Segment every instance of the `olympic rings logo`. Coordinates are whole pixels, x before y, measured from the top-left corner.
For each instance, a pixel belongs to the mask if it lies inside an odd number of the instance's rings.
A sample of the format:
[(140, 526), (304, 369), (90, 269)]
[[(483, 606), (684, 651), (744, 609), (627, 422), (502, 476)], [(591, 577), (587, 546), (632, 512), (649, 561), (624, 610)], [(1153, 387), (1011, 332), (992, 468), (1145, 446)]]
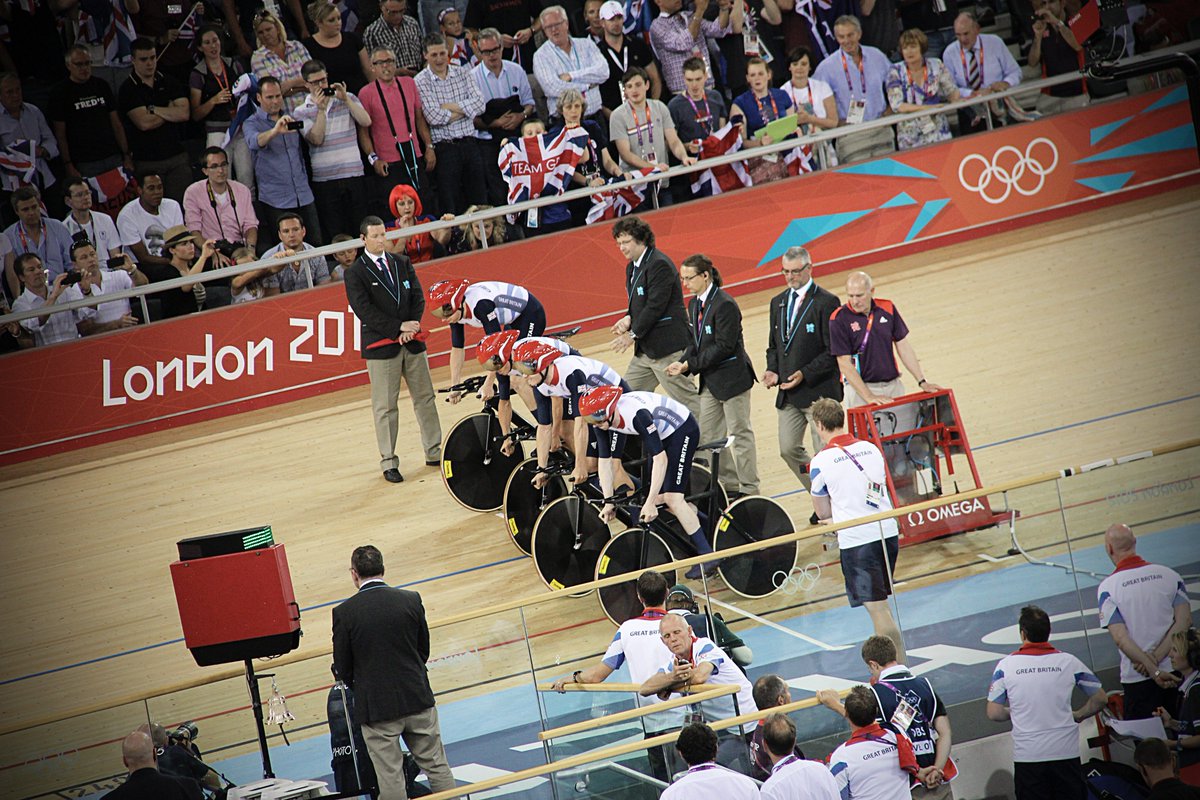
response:
[[(1044, 186), (1046, 176), (1056, 168), (1059, 160), (1059, 154), (1053, 142), (1045, 137), (1038, 137), (1030, 142), (1023, 153), (1011, 145), (1002, 146), (994, 153), (990, 161), (978, 154), (970, 154), (960, 162), (958, 170), (959, 181), (965, 190), (977, 193), (989, 204), (999, 204), (1008, 199), (1013, 190), (1026, 197), (1037, 194)], [(970, 182), (966, 174), (968, 165), (976, 161), (980, 163), (979, 174)], [(1048, 150), (1049, 164), (1045, 163), (1035, 152), (1039, 145)], [(998, 194), (993, 184), (1003, 187)]]
[(789, 595), (794, 595), (798, 593), (811, 591), (816, 585), (821, 575), (821, 568), (819, 564), (810, 563), (804, 567), (793, 568), (790, 572), (776, 571), (772, 577), (772, 584), (778, 589)]

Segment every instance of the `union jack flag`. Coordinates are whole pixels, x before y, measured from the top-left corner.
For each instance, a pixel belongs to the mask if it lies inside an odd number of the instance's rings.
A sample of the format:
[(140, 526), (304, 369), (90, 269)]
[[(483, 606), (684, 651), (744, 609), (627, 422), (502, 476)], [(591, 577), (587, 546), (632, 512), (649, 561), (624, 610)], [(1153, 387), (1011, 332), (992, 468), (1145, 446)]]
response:
[(80, 38), (92, 43), (102, 44), (104, 52), (104, 64), (109, 65), (128, 65), (131, 60), (131, 44), (137, 35), (123, 0), (90, 0), (81, 4), (78, 22), (78, 34)]
[(96, 198), (96, 204), (93, 210), (101, 210), (115, 217), (124, 206), (136, 197), (136, 182), (130, 174), (124, 167), (118, 166), (97, 176), (86, 179)]
[(508, 140), (502, 148), (498, 160), (498, 165), (509, 186), (508, 203), (512, 204), (539, 197), (551, 189), (561, 192), (573, 175), (577, 164), (586, 151), (586, 132), (581, 128), (564, 130), (556, 134), (543, 134)]
[(16, 140), (0, 151), (0, 187), (7, 191), (11, 191), (22, 186), (32, 184), (37, 173), (37, 166), (36, 143), (32, 140)]
[(790, 176), (795, 176), (804, 173), (808, 173), (814, 171), (813, 154), (811, 145), (800, 145), (784, 153), (784, 160)]
[[(691, 188), (695, 192), (706, 186), (711, 187), (711, 194), (715, 195), (752, 185), (752, 179), (748, 172), (744, 161), (738, 161), (727, 164), (714, 166), (696, 175)], [(740, 128), (728, 122), (724, 127), (710, 135), (702, 141), (699, 159), (705, 159), (740, 151), (742, 146)]]
[[(627, 214), (638, 207), (644, 200), (647, 187), (651, 184), (645, 183), (634, 186), (597, 192), (591, 196), (593, 204), (586, 218), (587, 224), (614, 219)], [(651, 166), (637, 170), (633, 170), (629, 173), (636, 177), (646, 176), (655, 170)], [(607, 182), (614, 183), (624, 179), (612, 178)]]

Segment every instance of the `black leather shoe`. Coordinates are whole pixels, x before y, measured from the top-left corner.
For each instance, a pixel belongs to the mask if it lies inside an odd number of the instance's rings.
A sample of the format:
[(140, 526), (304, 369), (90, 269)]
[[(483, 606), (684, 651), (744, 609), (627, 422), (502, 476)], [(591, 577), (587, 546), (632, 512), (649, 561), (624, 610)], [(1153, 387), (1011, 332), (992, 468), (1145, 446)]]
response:
[(425, 460), (425, 466), (436, 467), (441, 465), (441, 460)]
[(388, 482), (395, 483), (400, 483), (404, 481), (404, 478), (397, 468), (390, 468), (383, 471), (383, 476)]

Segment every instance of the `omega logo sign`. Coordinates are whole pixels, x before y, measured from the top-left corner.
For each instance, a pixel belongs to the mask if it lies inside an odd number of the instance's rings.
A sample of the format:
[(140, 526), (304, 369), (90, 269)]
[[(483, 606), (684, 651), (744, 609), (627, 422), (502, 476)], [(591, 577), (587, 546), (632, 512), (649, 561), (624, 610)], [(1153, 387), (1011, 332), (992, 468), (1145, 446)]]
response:
[(935, 523), (945, 520), (968, 515), (977, 512), (986, 512), (986, 508), (979, 498), (961, 501), (920, 511), (910, 512), (906, 517), (908, 524), (916, 526)]
[(1007, 200), (1014, 190), (1024, 196), (1034, 196), (1044, 187), (1046, 177), (1057, 167), (1059, 156), (1057, 149), (1052, 141), (1044, 137), (1039, 137), (1032, 140), (1023, 152), (1010, 145), (999, 147), (989, 160), (981, 155), (973, 153), (965, 157), (959, 164), (958, 173), (959, 180), (964, 189), (979, 194), (988, 204), (999, 204)]

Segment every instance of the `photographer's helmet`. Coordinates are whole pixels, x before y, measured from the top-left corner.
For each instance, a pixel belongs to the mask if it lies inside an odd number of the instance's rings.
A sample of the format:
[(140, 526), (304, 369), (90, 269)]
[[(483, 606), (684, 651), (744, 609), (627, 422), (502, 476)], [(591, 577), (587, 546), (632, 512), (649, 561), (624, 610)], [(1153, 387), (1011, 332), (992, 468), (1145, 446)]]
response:
[(471, 282), (462, 278), (457, 280), (444, 280), (434, 283), (429, 289), (427, 295), (432, 314), (440, 319), (445, 319), (462, 307), (466, 290)]
[(520, 335), (518, 331), (512, 330), (504, 330), (487, 336), (483, 338), (477, 348), (477, 357), (480, 364), (488, 371), (496, 371), (500, 369), (512, 359), (514, 347)]
[(618, 402), (623, 394), (623, 390), (619, 386), (603, 385), (594, 388), (581, 396), (578, 405), (578, 416), (588, 423), (593, 424), (612, 420), (616, 412)]
[(512, 357), (514, 367), (524, 375), (531, 375), (542, 372), (548, 368), (552, 362), (564, 354), (559, 349), (545, 342), (531, 340), (518, 343), (513, 350)]

